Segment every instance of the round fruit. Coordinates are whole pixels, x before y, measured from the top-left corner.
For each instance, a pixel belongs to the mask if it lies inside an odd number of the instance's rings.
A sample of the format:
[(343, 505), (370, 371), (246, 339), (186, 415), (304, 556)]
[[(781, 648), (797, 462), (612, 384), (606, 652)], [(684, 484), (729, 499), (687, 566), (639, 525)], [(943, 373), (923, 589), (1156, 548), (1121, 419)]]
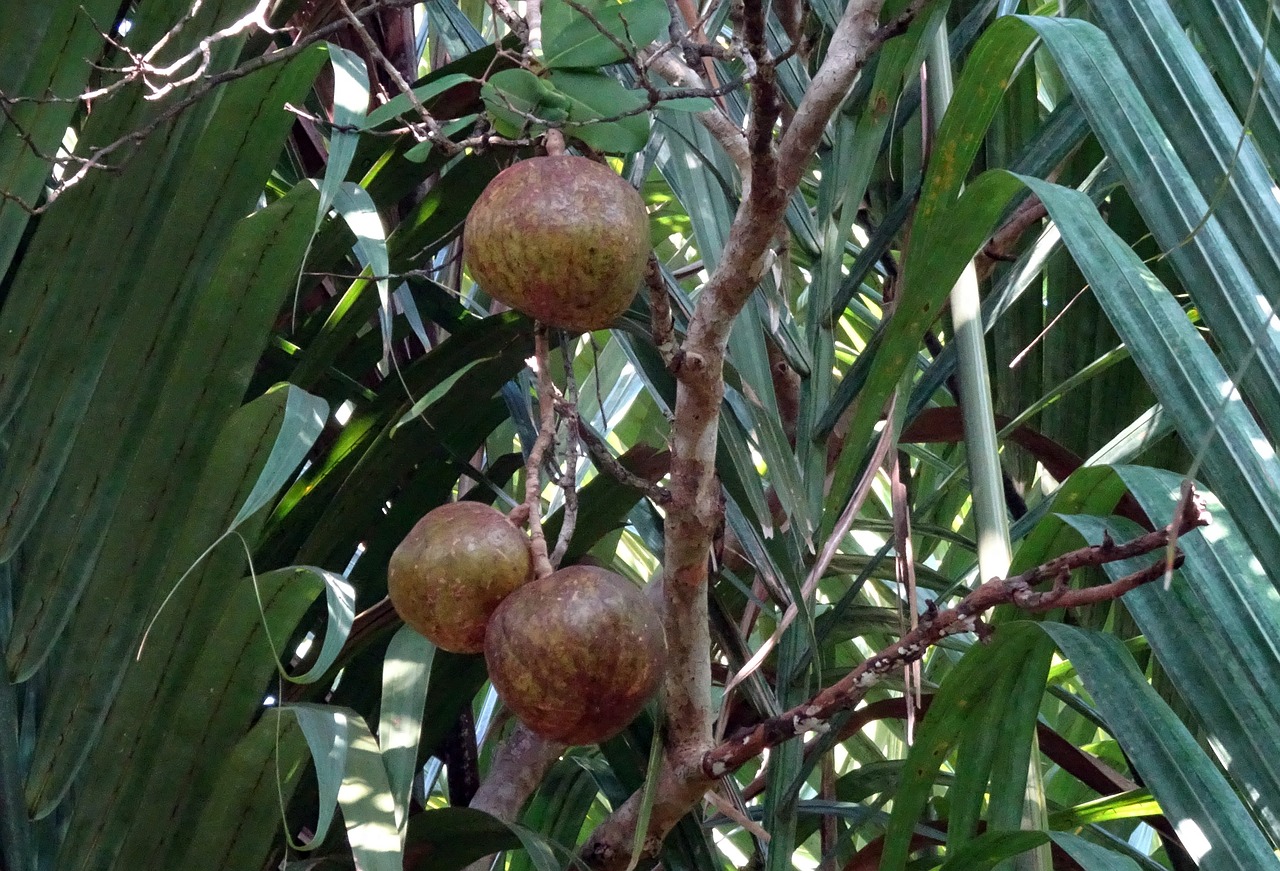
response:
[(595, 744), (614, 736), (633, 720), (658, 687), (665, 665), (666, 647), (660, 618), (644, 594), (631, 583), (613, 573), (592, 566), (573, 566), (531, 582), (509, 596), (493, 615), (486, 638), (485, 655), (491, 680), (500, 698), (529, 729), (549, 739), (573, 745)]
[(486, 627), (493, 610), (511, 593), (531, 578), (531, 557), (527, 538), (500, 511), (475, 501), (446, 504), (429, 512), (419, 521), (392, 554), (388, 570), (388, 594), (401, 619), (442, 649), (462, 653), (476, 653), (483, 650)]
[(609, 168), (580, 156), (562, 155), (524, 159), (495, 176), (472, 207), (464, 227), (464, 258), (472, 276), (490, 296), (546, 324), (577, 332), (606, 328), (630, 306), (644, 274), (649, 252), (649, 225), (644, 203), (633, 188)]

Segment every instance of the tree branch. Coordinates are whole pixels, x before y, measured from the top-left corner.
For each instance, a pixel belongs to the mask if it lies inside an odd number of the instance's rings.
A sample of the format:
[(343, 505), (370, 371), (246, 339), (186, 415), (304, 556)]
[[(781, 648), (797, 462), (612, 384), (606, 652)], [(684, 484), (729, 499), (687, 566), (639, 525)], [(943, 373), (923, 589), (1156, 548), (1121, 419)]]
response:
[(928, 0), (914, 0), (901, 15), (882, 28), (879, 21), (883, 0), (850, 0), (832, 37), (825, 58), (798, 107), (779, 148), (780, 184), (789, 191), (799, 182), (803, 169), (819, 143), (829, 119), (844, 100), (862, 68), (873, 54), (889, 39), (903, 32)]
[[(137, 145), (152, 135), (165, 123), (172, 120), (203, 99), (217, 87), (246, 76), (272, 65), (291, 60), (334, 33), (351, 25), (346, 19), (341, 18), (310, 32), (290, 45), (251, 59), (235, 67), (191, 81), (190, 92), (158, 113), (144, 125), (123, 135), (111, 142), (95, 148), (84, 156), (72, 155), (54, 160), (53, 164), (67, 168), (75, 167), (75, 171), (65, 175), (60, 184), (50, 192), (42, 205), (28, 204), (7, 191), (0, 190), (0, 197), (13, 202), (32, 215), (42, 214), (66, 191), (81, 181), (93, 170), (107, 168), (104, 162), (108, 157), (131, 143)], [(421, 0), (372, 0), (353, 13), (359, 20), (383, 10), (411, 6)], [(12, 106), (22, 102), (62, 102), (65, 98), (15, 98), (0, 92), (0, 103)], [(133, 81), (152, 68), (125, 69), (126, 78), (123, 82)], [(96, 92), (87, 92), (70, 99), (90, 100)], [(119, 169), (132, 155), (132, 151), (110, 168)], [(152, 91), (148, 98), (153, 99), (170, 90), (159, 91), (149, 84)]]
[[(1118, 545), (1106, 537), (1101, 544), (1077, 549), (1009, 579), (989, 579), (952, 608), (942, 611), (932, 608), (922, 616), (917, 628), (852, 670), (840, 681), (795, 708), (742, 731), (706, 753), (696, 771), (681, 766), (678, 755), (670, 754), (676, 762), (662, 769), (644, 849), (647, 855), (656, 852), (664, 835), (695, 806), (705, 790), (765, 750), (807, 732), (828, 731), (831, 717), (856, 706), (876, 682), (907, 664), (920, 660), (928, 649), (951, 635), (974, 632), (984, 635), (992, 631), (981, 622), (982, 615), (998, 605), (1011, 605), (1036, 614), (1059, 608), (1072, 608), (1116, 599), (1139, 586), (1161, 579), (1167, 570), (1166, 555), (1144, 569), (1105, 584), (1074, 589), (1068, 585), (1070, 574), (1075, 569), (1118, 561), (1161, 550), (1179, 536), (1210, 521), (1202, 499), (1193, 496), (1179, 503), (1176, 516), (1167, 526)], [(582, 852), (584, 860), (603, 871), (616, 871), (626, 865), (640, 803), (640, 793), (635, 794), (596, 831)], [(1051, 589), (1039, 592), (1032, 587), (1052, 581)], [(1182, 562), (1180, 552), (1174, 556), (1174, 568)]]
[[(741, 129), (720, 108), (714, 108), (694, 115), (724, 150), (742, 174), (745, 184), (750, 172), (750, 161), (745, 137)], [(671, 84), (679, 87), (705, 89), (708, 85), (695, 71), (667, 53), (646, 51), (641, 53), (641, 63)]]
[[(516, 820), (522, 807), (563, 752), (566, 746), (549, 741), (528, 730), (522, 723), (517, 722), (512, 732), (494, 752), (487, 775), (479, 787), (469, 806), (475, 809), (484, 811), (501, 820), (511, 822)], [(465, 871), (488, 871), (490, 862), (488, 856), (471, 864)]]
[(551, 574), (553, 570), (541, 524), (541, 465), (546, 454), (553, 444), (555, 429), (554, 389), (549, 369), (549, 346), (546, 325), (537, 322), (534, 333), (537, 370), (539, 414), (539, 430), (525, 463), (525, 493), (523, 503), (509, 514), (509, 519), (518, 525), (525, 524), (529, 531), (534, 573), (535, 577), (541, 578)]
[[(668, 745), (644, 845), (651, 851), (682, 816), (695, 806), (709, 784), (705, 771), (711, 736), (709, 634), (707, 615), (708, 558), (721, 520), (721, 493), (715, 470), (719, 415), (724, 392), (723, 369), (725, 350), (732, 323), (763, 276), (771, 243), (781, 227), (786, 205), (827, 123), (872, 52), (885, 40), (878, 26), (882, 0), (850, 0), (823, 65), (783, 141), (780, 157), (773, 146), (778, 106), (771, 59), (763, 37), (763, 6), (755, 0), (744, 7), (744, 41), (754, 66), (751, 114), (746, 147), (750, 176), (718, 265), (701, 293), (683, 346), (672, 361), (678, 384), (672, 440), (671, 498), (665, 521), (663, 593), (670, 665), (666, 686)], [(583, 852), (588, 862), (603, 869), (626, 867), (640, 800), (634, 795), (595, 832)]]
[(486, 0), (487, 4), (498, 18), (500, 18), (522, 43), (527, 43), (529, 39), (529, 24), (514, 9), (507, 0)]
[[(981, 623), (981, 616), (998, 605), (1012, 605), (1035, 614), (1059, 608), (1074, 608), (1116, 599), (1137, 587), (1163, 577), (1169, 566), (1164, 556), (1150, 566), (1106, 584), (1074, 589), (1069, 586), (1070, 572), (1086, 566), (1097, 566), (1161, 550), (1180, 535), (1210, 522), (1202, 499), (1190, 498), (1179, 504), (1179, 513), (1168, 526), (1118, 545), (1106, 537), (1101, 544), (1078, 549), (1011, 578), (987, 580), (952, 608), (923, 614), (917, 627), (849, 672), (846, 676), (805, 703), (761, 723), (719, 745), (704, 757), (703, 775), (710, 780), (732, 772), (764, 750), (803, 733), (829, 729), (828, 719), (855, 706), (882, 677), (922, 658), (928, 649), (950, 635), (991, 631)], [(1051, 590), (1035, 591), (1033, 586), (1052, 580)], [(1181, 554), (1176, 554), (1173, 568), (1181, 563)]]

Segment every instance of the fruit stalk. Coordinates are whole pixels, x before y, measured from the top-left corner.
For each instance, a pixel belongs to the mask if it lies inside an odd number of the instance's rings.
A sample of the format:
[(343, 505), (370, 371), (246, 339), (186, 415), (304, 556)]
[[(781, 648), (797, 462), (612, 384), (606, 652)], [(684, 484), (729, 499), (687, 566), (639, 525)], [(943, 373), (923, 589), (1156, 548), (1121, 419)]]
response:
[(549, 350), (548, 331), (545, 324), (537, 323), (534, 330), (539, 410), (539, 431), (525, 464), (525, 497), (523, 505), (530, 537), (534, 574), (538, 578), (546, 577), (554, 570), (541, 524), (541, 464), (553, 442), (555, 427), (554, 389), (549, 370)]

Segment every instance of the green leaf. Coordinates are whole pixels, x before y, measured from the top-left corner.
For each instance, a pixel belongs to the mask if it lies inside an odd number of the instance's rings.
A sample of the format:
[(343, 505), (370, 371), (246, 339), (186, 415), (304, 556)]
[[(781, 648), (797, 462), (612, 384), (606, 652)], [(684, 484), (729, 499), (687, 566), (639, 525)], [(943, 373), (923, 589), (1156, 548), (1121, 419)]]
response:
[[(1273, 193), (1273, 179), (1254, 142), (1254, 125), (1261, 122), (1265, 132), (1266, 102), (1243, 122), (1231, 111), (1218, 79), (1218, 58), (1210, 55), (1211, 64), (1199, 54), (1171, 6), (1164, 0), (1123, 0), (1112, 2), (1093, 3), (1096, 21), (1111, 37), (1110, 41), (1133, 74), (1133, 79), (1162, 130), (1169, 131), (1168, 142), (1176, 151), (1223, 235), (1260, 289), (1273, 287), (1280, 278), (1280, 207)], [(1276, 366), (1275, 341), (1262, 340), (1257, 351), (1265, 368)], [(1274, 58), (1270, 58), (1271, 77), (1260, 71), (1260, 87), (1274, 86)], [(1267, 56), (1250, 58), (1248, 84), (1253, 87), (1253, 69)], [(1244, 347), (1224, 349), (1231, 358), (1254, 350)], [(1187, 287), (1199, 301), (1203, 289), (1188, 282)], [(1206, 304), (1206, 318), (1213, 326), (1217, 319)], [(1219, 20), (1216, 30), (1225, 35), (1227, 23)], [(1244, 311), (1246, 321), (1263, 313)], [(1230, 298), (1232, 288), (1228, 284), (1220, 289)], [(1189, 216), (1198, 222), (1204, 212)], [(1263, 425), (1279, 426), (1268, 419)]]
[(1134, 252), (1110, 231), (1086, 196), (1036, 179), (1024, 178), (1061, 229), (1064, 240), (1166, 411), (1173, 415), (1186, 444), (1204, 448), (1203, 467), (1213, 489), (1233, 494), (1225, 506), (1256, 553), (1280, 553), (1280, 464), (1274, 454), (1256, 449), (1267, 440), (1239, 394), (1226, 390), (1230, 378), (1176, 301)]
[(416, 400), (410, 410), (404, 414), (394, 426), (393, 430), (398, 429), (421, 415), (452, 389), (455, 384), (471, 369), (491, 358), (485, 358), (470, 361), (450, 374), (420, 399)]
[(295, 677), (288, 675), (286, 664), (278, 656), (281, 651), (277, 648), (278, 665), (281, 674), (296, 684), (311, 684), (323, 677), (335, 661), (349, 637), (355, 614), (355, 590), (347, 580), (334, 572), (310, 566), (299, 566), (279, 571), (312, 574), (321, 581), (326, 592), (327, 620), (320, 652), (314, 664), (304, 675)]
[(1108, 796), (1054, 812), (1050, 817), (1050, 824), (1056, 829), (1069, 829), (1113, 820), (1156, 816), (1163, 812), (1148, 790), (1141, 789)]
[(519, 848), (523, 843), (507, 824), (482, 811), (463, 807), (447, 807), (427, 810), (412, 817), (408, 823), (406, 849), (409, 854), (426, 856), (412, 866), (415, 871), (458, 871), (476, 860), (498, 852)]
[(340, 187), (345, 180), (357, 147), (359, 135), (355, 128), (365, 126), (365, 113), (368, 107), (370, 94), (367, 70), (363, 58), (351, 51), (331, 43), (327, 45), (334, 75), (333, 92), (333, 128), (330, 138), (328, 159), (323, 180), (320, 186), (320, 201), (316, 218), (317, 230), (337, 196)]
[(553, 34), (543, 45), (543, 63), (547, 68), (560, 69), (575, 67), (593, 68), (621, 61), (627, 56), (615, 43), (602, 33), (601, 28), (635, 52), (657, 39), (666, 32), (670, 19), (668, 8), (662, 0), (634, 0), (617, 4), (606, 0), (587, 0), (578, 4), (590, 14), (591, 19), (562, 0), (547, 0), (543, 9), (543, 32)]
[[(226, 419), (243, 400), (247, 383), (271, 325), (294, 282), (310, 232), (318, 192), (308, 184), (238, 222), (217, 265), (192, 310), (180, 348), (136, 448), (138, 459), (131, 464), (104, 464), (105, 434), (99, 430), (94, 451), (75, 451), (49, 503), (50, 517), (57, 517), (56, 534), (39, 534), (25, 554), (23, 573), (26, 591), (15, 619), (14, 632), (28, 649), (10, 664), (15, 675), (29, 675), (42, 663), (72, 618), (78, 597), (101, 582), (117, 597), (122, 590), (106, 581), (113, 577), (135, 577), (142, 550), (170, 553), (177, 527), (155, 522), (155, 506), (162, 504), (179, 514), (202, 493), (197, 486), (201, 470)], [(112, 404), (118, 418), (121, 406)]]
[[(77, 694), (51, 696), (44, 711), (28, 777), (27, 800), (32, 813), (44, 816), (54, 809), (90, 752), (127, 669), (136, 661), (148, 616), (155, 615), (152, 626), (171, 615), (159, 600), (165, 595), (179, 602), (189, 602), (188, 596), (216, 595), (217, 591), (204, 589), (204, 579), (239, 579), (245, 559), (241, 541), (225, 541), (237, 506), (244, 506), (253, 481), (260, 481), (273, 454), (278, 461), (280, 442), (300, 438), (286, 412), (293, 389), (288, 384), (245, 406), (227, 421), (200, 475), (197, 491), (202, 495), (176, 522), (182, 524), (179, 534), (161, 551), (112, 560), (112, 572), (100, 572), (81, 602), (67, 632), (65, 654), (54, 661), (56, 679), (82, 688)], [(251, 535), (263, 518), (258, 514), (241, 520), (236, 532)], [(137, 541), (118, 542), (120, 548), (137, 547)], [(68, 735), (85, 736), (83, 740), (65, 741)], [(175, 584), (186, 571), (187, 581)], [(144, 688), (142, 699), (153, 699)], [(197, 605), (191, 613), (205, 613)], [(222, 538), (222, 545), (209, 545)]]
[[(86, 764), (96, 777), (79, 787), (69, 835), (60, 852), (65, 863), (82, 856), (113, 856), (118, 868), (141, 867), (177, 848), (201, 819), (221, 769), (246, 729), (263, 714), (263, 689), (278, 675), (277, 652), (282, 640), (290, 638), (325, 587), (316, 573), (299, 569), (281, 569), (246, 579), (215, 575), (216, 601), (191, 611), (210, 623), (207, 628), (190, 632), (169, 650), (149, 649), (144, 673), (164, 673), (164, 685), (142, 697), (154, 708), (171, 711), (164, 719), (138, 718), (137, 686), (132, 673), (126, 675), (129, 696), (123, 691), (104, 724), (103, 743)], [(122, 757), (148, 760), (144, 765), (121, 766), (110, 760)], [(172, 826), (158, 827), (150, 823), (157, 819), (171, 820)]]
[[(520, 824), (546, 837), (553, 846), (578, 844), (586, 818), (596, 804), (599, 790), (594, 776), (604, 764), (598, 758), (570, 755), (554, 764), (521, 815)], [(526, 853), (512, 853), (507, 857), (508, 871), (535, 871), (533, 859)]]
[(976, 835), (984, 797), (988, 798), (985, 814), (988, 830), (1012, 830), (1022, 823), (1029, 766), (1031, 762), (1037, 718), (1052, 655), (1052, 646), (1044, 642), (1029, 649), (1021, 666), (998, 676), (986, 693), (984, 703), (968, 720), (958, 743), (947, 848), (963, 848)]
[[(22, 794), (23, 762), (19, 736), (21, 721), (18, 687), (4, 678), (0, 678), (0, 860), (19, 871), (27, 871), (36, 867), (29, 821), (25, 812)], [(11, 577), (13, 570), (11, 564), (4, 564), (0, 569), (0, 643), (6, 642), (11, 614)]]
[(534, 74), (522, 68), (499, 71), (487, 79), (481, 90), (482, 98), (499, 132), (513, 138), (540, 132), (546, 128), (525, 116), (531, 116), (553, 123), (563, 121), (568, 115), (563, 107), (550, 105), (545, 83)]
[(391, 354), (392, 315), (389, 278), (390, 267), (386, 236), (377, 208), (367, 191), (355, 183), (345, 182), (337, 190), (334, 197), (334, 208), (345, 221), (356, 238), (356, 250), (366, 270), (370, 270), (376, 278), (379, 302), (379, 321), (383, 342), (383, 362), (389, 362)]
[[(1280, 348), (1265, 325), (1271, 288), (1280, 272), (1272, 238), (1279, 219), (1270, 180), (1244, 136), (1239, 161), (1232, 157), (1238, 138), (1226, 129), (1240, 130), (1238, 119), (1225, 119), (1221, 95), (1207, 98), (1212, 112), (1185, 122), (1185, 107), (1159, 105), (1143, 99), (1133, 75), (1121, 63), (1112, 40), (1091, 24), (1079, 21), (1030, 17), (1021, 20), (1043, 39), (1072, 87), (1099, 141), (1124, 174), (1129, 193), (1160, 248), (1169, 252), (1168, 258), (1214, 336), (1229, 372), (1243, 371), (1242, 386), (1264, 426), (1273, 436), (1280, 421)], [(1151, 58), (1151, 46), (1127, 46), (1131, 42), (1159, 41), (1160, 63), (1140, 61), (1137, 76), (1163, 79), (1155, 102), (1207, 105), (1204, 90), (1212, 78), (1198, 61), (1171, 76), (1167, 65), (1180, 66), (1188, 62), (1170, 42), (1168, 7), (1160, 3), (1136, 20), (1128, 11), (1118, 28), (1118, 44)], [(1115, 10), (1100, 4), (1098, 12), (1110, 20)], [(1153, 388), (1160, 387), (1160, 378), (1144, 370)], [(1215, 128), (1216, 145), (1206, 139), (1209, 126)], [(1172, 23), (1185, 49), (1180, 23)], [(1202, 222), (1212, 203), (1213, 219)], [(1221, 202), (1210, 200), (1222, 188)], [(1221, 185), (1229, 167), (1230, 184)], [(1221, 490), (1231, 489), (1212, 481)]]
[(1279, 868), (1280, 862), (1231, 787), (1167, 704), (1157, 695), (1120, 641), (1113, 637), (1057, 623), (1038, 623), (1076, 667), (1103, 719), (1177, 830), (1180, 840), (1198, 866), (1209, 871)]
[(363, 718), (350, 709), (306, 704), (295, 704), (280, 707), (281, 714), (291, 714), (301, 727), (311, 751), (320, 787), (320, 815), (311, 848), (320, 846), (324, 842), (336, 803), (341, 806), (349, 843), (358, 865), (364, 871), (402, 871), (403, 861), (399, 831), (395, 819), (395, 803), (379, 749)]
[(224, 759), (215, 788), (203, 807), (196, 826), (174, 845), (169, 864), (193, 871), (222, 871), (233, 868), (255, 867), (265, 853), (280, 842), (280, 804), (290, 798), (306, 770), (307, 745), (295, 720), (274, 709), (267, 713)]
[(1051, 839), (1081, 865), (1084, 871), (1138, 871), (1138, 865), (1129, 858), (1113, 852), (1072, 833), (1058, 831), (1050, 833)]
[[(1226, 510), (1212, 493), (1201, 491), (1214, 522), (1209, 527), (1192, 531), (1178, 538), (1186, 560), (1167, 590), (1151, 584), (1126, 595), (1125, 602), (1175, 687), (1206, 734), (1229, 777), (1270, 831), (1277, 831), (1276, 810), (1280, 805), (1280, 768), (1264, 736), (1280, 729), (1280, 687), (1275, 677), (1280, 671), (1280, 656), (1273, 641), (1280, 636), (1280, 612), (1271, 583)], [(1180, 475), (1143, 467), (1123, 466), (1115, 470), (1157, 525), (1170, 516), (1180, 497)], [(1078, 516), (1068, 520), (1092, 542), (1099, 540), (1104, 527), (1117, 541), (1130, 537), (1138, 528), (1117, 518), (1102, 521)], [(1140, 568), (1145, 561), (1133, 560), (1108, 565), (1108, 574), (1117, 577)]]
[(268, 459), (250, 493), (231, 522), (228, 533), (234, 530), (246, 520), (264, 507), (291, 479), (323, 428), (328, 416), (328, 403), (292, 385), (283, 385), (286, 395), (284, 418)]
[[(1199, 41), (1203, 42), (1207, 56), (1213, 59), (1214, 71), (1241, 117), (1253, 103), (1253, 113), (1249, 119), (1249, 136), (1273, 172), (1280, 168), (1280, 109), (1277, 98), (1280, 94), (1275, 54), (1264, 51), (1261, 31), (1250, 18), (1246, 5), (1233, 0), (1212, 0), (1202, 3), (1184, 1), (1176, 4), (1180, 14), (1185, 16)], [(1277, 23), (1272, 11), (1271, 29), (1273, 41)], [(1255, 82), (1258, 86), (1258, 99), (1254, 102)]]
[(900, 868), (906, 862), (913, 832), (932, 790), (939, 771), (969, 721), (980, 714), (987, 703), (991, 688), (1004, 672), (1021, 670), (1031, 659), (1041, 640), (1037, 624), (1013, 623), (1002, 625), (990, 645), (974, 645), (945, 677), (912, 743), (902, 781), (894, 797), (891, 819), (886, 832), (882, 868)]
[(413, 782), (418, 770), (416, 763), (432, 664), (436, 648), (432, 643), (408, 626), (402, 626), (393, 637), (384, 657), (378, 732), (378, 742), (388, 774), (389, 787), (394, 798), (398, 825), (402, 831), (406, 824)]
[[(413, 99), (408, 94), (400, 93), (378, 108), (368, 113), (361, 125), (363, 129), (370, 130), (403, 115), (411, 115), (410, 120), (416, 120), (416, 107)], [(453, 87), (478, 80), (472, 76), (460, 73), (453, 73), (412, 88), (411, 92), (418, 103), (424, 103), (442, 94)]]
[[(966, 264), (990, 234), (1020, 186), (1016, 178), (998, 171), (987, 171), (966, 188), (963, 196), (938, 217), (930, 216), (931, 233), (946, 234), (944, 238), (932, 238), (929, 233), (913, 237), (901, 298), (893, 317), (889, 321), (866, 382), (854, 406), (852, 420), (828, 498), (825, 525), (830, 528), (849, 496), (864, 452), (887, 401), (904, 372), (917, 367), (920, 338), (936, 318), (945, 299)], [(833, 422), (844, 409), (830, 408), (821, 417)], [(964, 101), (957, 90), (956, 104)], [(939, 140), (948, 130), (944, 123)], [(939, 184), (950, 183), (947, 176)]]
[(988, 830), (954, 852), (948, 851), (947, 860), (940, 866), (939, 871), (987, 871), (1003, 861), (1040, 846), (1049, 841), (1049, 834), (1038, 831), (1012, 831)]
[(564, 866), (556, 858), (550, 842), (544, 837), (528, 828), (516, 823), (512, 823), (507, 826), (516, 836), (530, 857), (536, 871), (563, 871)]
[[(50, 93), (68, 95), (82, 92), (94, 68), (83, 59), (100, 55), (105, 36), (93, 22), (107, 21), (115, 13), (114, 0), (88, 0), (82, 4), (51, 2), (0, 16), (0, 91), (10, 97)], [(25, 135), (0, 138), (0, 174), (5, 192), (19, 201), (0, 201), (0, 274), (6, 273), (31, 217), (19, 203), (35, 204), (49, 176), (50, 165), (45, 156), (54, 154), (78, 108), (75, 100), (42, 101), (19, 102), (8, 106), (6, 122), (13, 129), (22, 129)]]
[[(565, 127), (565, 133), (576, 137), (596, 149), (611, 153), (633, 153), (643, 150), (649, 139), (650, 113), (642, 110), (647, 104), (647, 98), (640, 92), (627, 89), (615, 79), (603, 74), (552, 70), (550, 80), (556, 91), (568, 100), (568, 122)], [(589, 123), (596, 119), (609, 118), (629, 112), (640, 112), (614, 121)]]
[(625, 871), (634, 871), (644, 853), (644, 843), (647, 836), (653, 805), (657, 792), (664, 752), (661, 730), (655, 729), (651, 744), (649, 759), (645, 775), (645, 784), (637, 816), (636, 829), (631, 849), (631, 858)]
[[(74, 451), (97, 459), (96, 475), (116, 476), (131, 468), (140, 439), (137, 431), (155, 405), (192, 302), (222, 252), (235, 223), (253, 209), (293, 120), (278, 107), (286, 100), (300, 101), (325, 54), (317, 47), (284, 64), (271, 66), (220, 88), (218, 99), (202, 101), (183, 114), (173, 130), (142, 143), (120, 173), (93, 174), (40, 220), (0, 311), (0, 419), (11, 420), (9, 450), (0, 473), (0, 498), (5, 504), (3, 559), (29, 532)], [(107, 142), (146, 123), (143, 119), (125, 119), (122, 134), (96, 128), (120, 113), (110, 104), (87, 121), (80, 141), (105, 135)], [(256, 125), (254, 136), (227, 135), (228, 128), (249, 123)], [(84, 294), (84, 275), (93, 275), (93, 293)], [(225, 41), (218, 52), (235, 51), (234, 40)], [(89, 214), (111, 215), (109, 219), (86, 221)], [(9, 486), (19, 489), (10, 503)]]

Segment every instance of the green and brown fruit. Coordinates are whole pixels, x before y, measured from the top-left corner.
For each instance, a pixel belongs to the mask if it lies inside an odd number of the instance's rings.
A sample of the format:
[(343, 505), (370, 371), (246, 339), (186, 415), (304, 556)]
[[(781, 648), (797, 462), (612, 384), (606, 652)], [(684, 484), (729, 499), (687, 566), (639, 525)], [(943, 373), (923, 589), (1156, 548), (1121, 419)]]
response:
[(591, 566), (571, 566), (529, 583), (510, 595), (493, 614), (485, 641), (485, 655), (491, 681), (501, 699), (530, 730), (546, 738), (572, 745), (594, 744), (612, 737), (630, 723), (656, 691), (665, 668), (666, 648), (661, 619), (642, 591), (616, 574)]
[(388, 570), (388, 594), (396, 611), (407, 624), (444, 650), (461, 653), (477, 653), (483, 650), (487, 624), (493, 612), (508, 595), (531, 579), (531, 556), (527, 537), (500, 512), (490, 506), (475, 502), (448, 503), (429, 512), (419, 521), (392, 554)]
[(464, 260), (473, 277), (491, 297), (548, 325), (574, 331), (587, 331), (606, 328), (629, 307), (643, 278), (649, 252), (648, 216), (642, 199), (630, 185), (606, 166), (570, 154), (521, 160), (496, 176), (473, 205), (464, 227)]

